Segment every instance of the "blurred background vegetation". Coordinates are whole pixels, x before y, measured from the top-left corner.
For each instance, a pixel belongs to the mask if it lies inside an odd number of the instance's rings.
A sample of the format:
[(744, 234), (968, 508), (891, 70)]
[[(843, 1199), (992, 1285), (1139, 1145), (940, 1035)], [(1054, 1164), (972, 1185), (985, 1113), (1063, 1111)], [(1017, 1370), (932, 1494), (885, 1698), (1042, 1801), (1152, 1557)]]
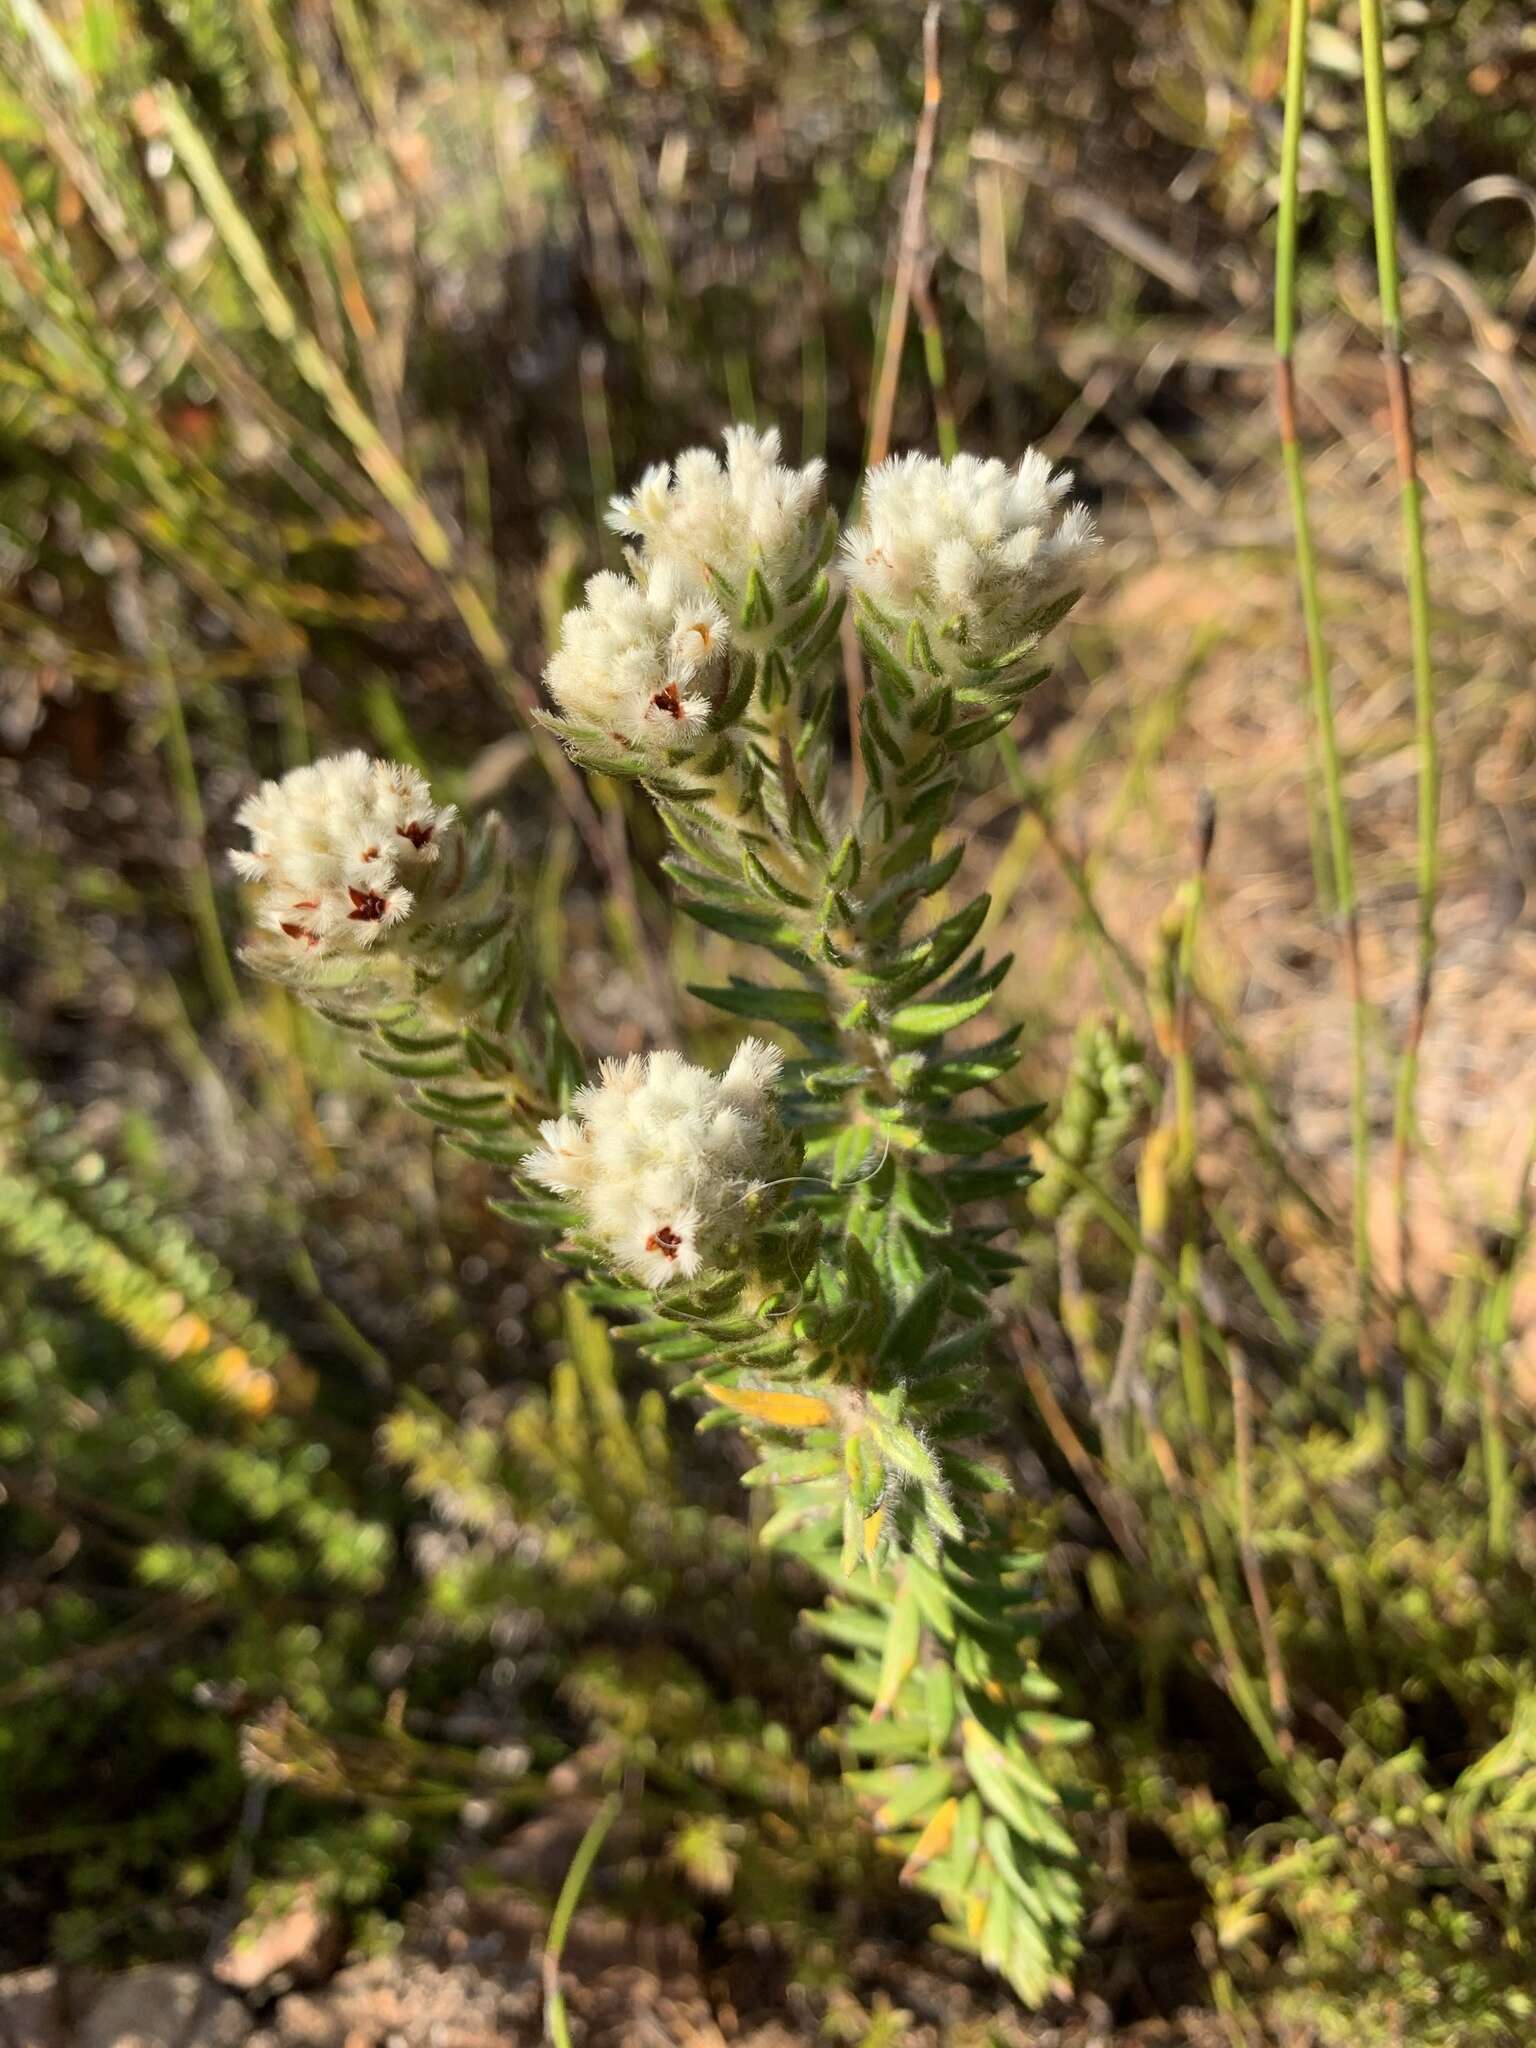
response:
[[(593, 1892), (621, 1921), (679, 1929), (693, 1977), (803, 2037), (1032, 2039), (983, 1974), (924, 1945), (925, 1916), (849, 1808), (821, 1730), (834, 1698), (788, 1571), (754, 1555), (728, 1442), (693, 1429), (483, 1204), (488, 1176), (432, 1141), (313, 1017), (239, 973), (231, 814), (256, 777), (356, 743), (418, 763), (446, 797), (506, 812), (541, 970), (594, 1048), (725, 1041), (684, 990), (723, 942), (669, 925), (652, 820), (578, 784), (528, 717), (554, 624), (605, 545), (597, 514), (615, 484), (736, 417), (781, 427), (792, 459), (825, 453), (845, 504), (872, 441), (1016, 454), (1032, 440), (1077, 468), (1109, 542), (1060, 671), (969, 799), (976, 868), (999, 862), (991, 922), (1059, 1147), (1022, 1225), (1019, 1398), (1005, 1421), (1025, 1520), (1051, 1547), (1045, 1653), (1099, 1733), (1074, 1767), (1096, 1888), (1081, 1982), (1049, 2038), (1497, 2042), (1529, 2039), (1536, 1764), (1536, 1495), (1523, 1390), (1536, 1382), (1536, 1291), (1523, 1286), (1536, 992), (1532, 543), (1536, 536), (1536, 34), (1518, 0), (1395, 0), (1387, 50), (1446, 747), (1441, 972), (1427, 1036), (1407, 1275), (1389, 1210), (1392, 1061), (1413, 1005), (1413, 705), (1351, 0), (1312, 7), (1297, 373), (1361, 886), (1376, 1254), (1367, 1405), (1350, 1230), (1348, 1033), (1269, 388), (1273, 225), (1286, 21), (1280, 0), (947, 0), (935, 151), (900, 360), (886, 354), (901, 216), (924, 84), (916, 8), (818, 0), (627, 7), (614, 0), (0, 0), (0, 1967), (197, 1955), (302, 1893), (339, 1909), (359, 1950), (529, 1940), (503, 1893), (545, 1911), (600, 1789), (626, 1792)], [(1104, 1398), (1117, 1358), (1134, 1367), (1135, 1429)], [(1217, 807), (1209, 869), (1190, 851), (1202, 790)]]

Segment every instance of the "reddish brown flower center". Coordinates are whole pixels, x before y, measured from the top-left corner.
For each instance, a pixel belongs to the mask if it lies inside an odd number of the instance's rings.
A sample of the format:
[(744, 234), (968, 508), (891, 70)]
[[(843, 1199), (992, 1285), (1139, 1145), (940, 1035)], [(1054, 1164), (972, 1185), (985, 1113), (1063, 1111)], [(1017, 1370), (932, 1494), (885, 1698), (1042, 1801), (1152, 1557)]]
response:
[(295, 940), (302, 940), (313, 948), (318, 942), (318, 935), (308, 928), (294, 923), (282, 922), (279, 928), (287, 936)]
[(362, 862), (369, 862), (375, 860), (379, 857), (379, 849), (376, 845), (363, 851), (359, 857)]
[(397, 835), (406, 838), (418, 851), (432, 839), (434, 826), (413, 821), (405, 826), (396, 828)]
[(681, 722), (684, 714), (677, 686), (669, 683), (665, 688), (655, 694), (651, 701), (654, 707), (668, 712), (675, 721)]
[(348, 893), (354, 907), (349, 914), (349, 921), (373, 922), (382, 919), (387, 909), (387, 901), (383, 896), (372, 890), (359, 890), (349, 886)]
[(663, 1225), (646, 1240), (646, 1251), (659, 1253), (669, 1260), (675, 1260), (682, 1248), (683, 1240), (669, 1225)]

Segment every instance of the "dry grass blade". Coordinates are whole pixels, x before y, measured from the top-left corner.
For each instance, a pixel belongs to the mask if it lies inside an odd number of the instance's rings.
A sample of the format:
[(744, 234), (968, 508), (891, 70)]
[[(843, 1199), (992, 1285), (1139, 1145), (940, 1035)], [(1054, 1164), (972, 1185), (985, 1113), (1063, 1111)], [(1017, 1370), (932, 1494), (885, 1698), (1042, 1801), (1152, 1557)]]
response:
[(889, 449), (904, 352), (908, 317), (925, 243), (927, 190), (933, 164), (942, 88), (939, 58), (940, 0), (928, 0), (922, 23), (923, 96), (900, 228), (888, 316), (881, 336), (878, 379), (870, 417), (866, 457), (868, 467), (884, 461)]

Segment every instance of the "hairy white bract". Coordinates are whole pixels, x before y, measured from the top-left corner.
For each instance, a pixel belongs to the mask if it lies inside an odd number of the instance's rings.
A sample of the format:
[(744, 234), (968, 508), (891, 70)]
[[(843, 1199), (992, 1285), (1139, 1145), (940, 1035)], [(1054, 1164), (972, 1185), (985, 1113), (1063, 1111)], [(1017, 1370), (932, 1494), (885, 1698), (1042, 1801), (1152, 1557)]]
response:
[(670, 563), (654, 567), (640, 584), (617, 572), (601, 572), (586, 583), (583, 605), (564, 616), (559, 645), (544, 674), (549, 692), (563, 714), (625, 745), (656, 752), (689, 744), (702, 734), (712, 709), (711, 693), (723, 678), (731, 627), (722, 609), (700, 581)]
[(366, 952), (411, 913), (423, 872), (437, 861), (456, 816), (455, 808), (435, 805), (425, 779), (410, 766), (373, 759), (360, 750), (304, 766), (265, 784), (242, 805), (236, 821), (251, 834), (251, 847), (231, 853), (232, 864), (258, 891), (256, 922), (302, 957), (314, 958)]
[(860, 522), (843, 539), (844, 569), (851, 585), (903, 626), (919, 620), (941, 665), (955, 672), (999, 660), (1028, 637), (1032, 613), (1066, 588), (1097, 540), (1090, 515), (1080, 503), (1062, 507), (1074, 481), (1070, 472), (1053, 472), (1047, 456), (1031, 448), (1011, 470), (1002, 461), (961, 454), (948, 461), (910, 453), (891, 457), (867, 474)]
[(710, 450), (696, 447), (646, 471), (633, 493), (612, 499), (607, 523), (636, 544), (645, 564), (668, 563), (706, 582), (724, 581), (740, 598), (755, 567), (776, 594), (808, 569), (821, 544), (824, 464), (817, 459), (797, 469), (783, 464), (780, 434), (738, 425), (724, 431), (724, 462)]
[(575, 1198), (590, 1229), (620, 1267), (651, 1287), (693, 1277), (740, 1234), (748, 1221), (744, 1205), (782, 1165), (784, 1153), (771, 1093), (783, 1060), (776, 1049), (750, 1037), (742, 1042), (720, 1077), (669, 1050), (602, 1062), (599, 1082), (572, 1097), (570, 1113), (541, 1125), (542, 1146), (527, 1157), (526, 1170), (547, 1187)]

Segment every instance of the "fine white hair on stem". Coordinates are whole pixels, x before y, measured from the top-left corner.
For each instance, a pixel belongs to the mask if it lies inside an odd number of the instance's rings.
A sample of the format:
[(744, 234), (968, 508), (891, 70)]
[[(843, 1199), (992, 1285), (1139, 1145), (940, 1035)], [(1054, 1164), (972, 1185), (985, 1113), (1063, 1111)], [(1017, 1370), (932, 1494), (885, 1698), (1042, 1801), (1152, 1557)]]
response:
[(619, 1266), (652, 1287), (692, 1278), (712, 1262), (739, 1230), (747, 1198), (764, 1190), (788, 1156), (771, 1094), (783, 1062), (777, 1049), (748, 1037), (719, 1077), (670, 1050), (602, 1062), (598, 1081), (573, 1095), (568, 1113), (541, 1125), (542, 1144), (524, 1162), (528, 1175), (578, 1202), (588, 1226)]
[(763, 1191), (791, 1185), (802, 1185), (823, 1188), (831, 1192), (863, 1186), (877, 1177), (890, 1154), (891, 1141), (888, 1132), (883, 1138), (879, 1156), (869, 1168), (841, 1181), (834, 1180), (826, 1176), (802, 1173), (783, 1176), (778, 1179), (759, 1183), (759, 1190)]

